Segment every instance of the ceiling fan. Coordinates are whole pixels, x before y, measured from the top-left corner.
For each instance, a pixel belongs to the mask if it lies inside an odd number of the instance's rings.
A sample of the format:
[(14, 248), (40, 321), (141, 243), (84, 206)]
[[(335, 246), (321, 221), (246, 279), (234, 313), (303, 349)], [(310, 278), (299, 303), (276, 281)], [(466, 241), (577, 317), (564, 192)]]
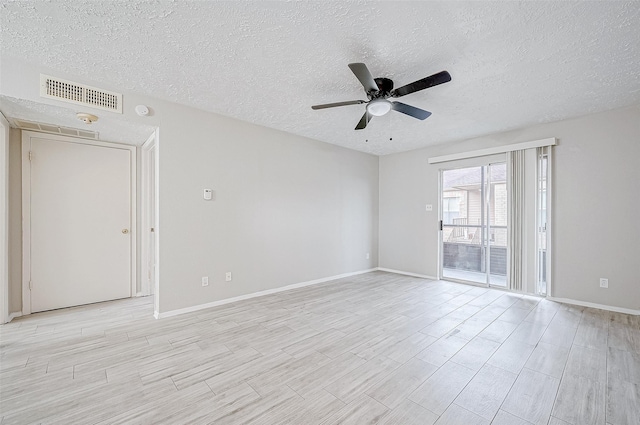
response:
[(352, 63), (348, 66), (362, 84), (369, 100), (355, 100), (311, 106), (314, 110), (358, 104), (366, 104), (366, 111), (354, 130), (360, 130), (365, 128), (373, 116), (383, 116), (392, 109), (421, 120), (428, 118), (431, 112), (399, 102), (386, 100), (391, 97), (396, 98), (451, 81), (451, 75), (445, 70), (396, 89), (393, 88), (394, 84), (392, 80), (387, 78), (373, 78), (365, 63)]

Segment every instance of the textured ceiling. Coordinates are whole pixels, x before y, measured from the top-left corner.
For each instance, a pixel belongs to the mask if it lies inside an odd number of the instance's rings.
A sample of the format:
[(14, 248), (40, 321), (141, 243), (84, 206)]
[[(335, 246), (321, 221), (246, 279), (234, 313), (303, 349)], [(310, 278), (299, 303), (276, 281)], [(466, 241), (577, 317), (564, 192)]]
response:
[[(87, 0), (7, 2), (0, 1), (2, 54), (19, 57), (26, 61), (121, 89), (165, 99), (346, 147), (376, 154), (397, 152), (640, 103), (640, 2), (362, 2), (170, 1), (120, 2)], [(315, 104), (366, 98), (362, 88), (347, 66), (351, 62), (365, 62), (375, 77), (392, 77), (397, 87), (442, 70), (451, 72), (452, 82), (403, 97), (401, 101), (434, 112), (428, 120), (420, 121), (395, 112), (373, 120), (364, 131), (353, 131), (364, 110), (364, 104), (313, 112), (309, 106)]]

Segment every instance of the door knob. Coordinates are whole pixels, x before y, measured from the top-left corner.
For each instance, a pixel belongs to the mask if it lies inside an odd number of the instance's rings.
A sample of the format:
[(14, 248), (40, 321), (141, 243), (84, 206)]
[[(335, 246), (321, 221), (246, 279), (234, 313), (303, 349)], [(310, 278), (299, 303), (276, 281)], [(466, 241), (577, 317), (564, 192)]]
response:
[(124, 234), (128, 234), (129, 232), (129, 230), (127, 229), (123, 229), (122, 232)]

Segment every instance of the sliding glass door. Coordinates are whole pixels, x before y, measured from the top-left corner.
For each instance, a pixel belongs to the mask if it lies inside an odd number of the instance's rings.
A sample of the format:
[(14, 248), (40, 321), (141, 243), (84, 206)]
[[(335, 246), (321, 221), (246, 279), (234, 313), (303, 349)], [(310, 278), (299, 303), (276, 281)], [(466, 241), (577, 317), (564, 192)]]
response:
[(537, 149), (536, 190), (536, 227), (537, 231), (536, 240), (536, 250), (537, 254), (536, 259), (536, 294), (546, 296), (548, 293), (548, 287), (550, 272), (550, 210), (549, 206), (550, 190), (550, 163), (551, 147), (541, 147)]
[(507, 197), (506, 176), (507, 168), (505, 162), (482, 166), (442, 171), (441, 186), (442, 274), (444, 278), (505, 287), (507, 272)]

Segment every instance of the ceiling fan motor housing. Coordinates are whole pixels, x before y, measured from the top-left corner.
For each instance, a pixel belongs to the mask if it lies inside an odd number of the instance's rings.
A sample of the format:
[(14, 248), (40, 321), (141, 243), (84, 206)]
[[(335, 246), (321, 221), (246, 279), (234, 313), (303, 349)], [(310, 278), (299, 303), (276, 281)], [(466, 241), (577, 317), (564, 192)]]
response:
[(391, 96), (390, 92), (393, 90), (394, 84), (392, 80), (387, 78), (384, 78), (375, 78), (374, 80), (377, 85), (379, 90), (376, 92), (371, 93), (367, 93), (370, 99), (385, 98), (385, 99)]

